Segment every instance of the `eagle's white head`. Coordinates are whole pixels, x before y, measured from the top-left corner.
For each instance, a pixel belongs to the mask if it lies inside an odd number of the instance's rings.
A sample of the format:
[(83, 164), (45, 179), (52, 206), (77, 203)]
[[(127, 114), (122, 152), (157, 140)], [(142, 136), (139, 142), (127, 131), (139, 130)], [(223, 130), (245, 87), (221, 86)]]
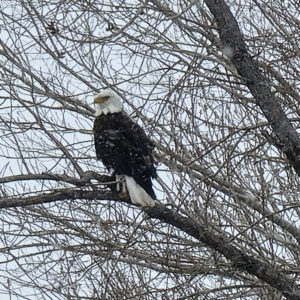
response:
[(96, 111), (95, 116), (98, 116), (102, 114), (115, 113), (121, 112), (122, 110), (122, 106), (121, 99), (114, 91), (106, 89), (107, 90), (104, 90), (100, 93), (94, 98), (94, 102), (96, 106)]

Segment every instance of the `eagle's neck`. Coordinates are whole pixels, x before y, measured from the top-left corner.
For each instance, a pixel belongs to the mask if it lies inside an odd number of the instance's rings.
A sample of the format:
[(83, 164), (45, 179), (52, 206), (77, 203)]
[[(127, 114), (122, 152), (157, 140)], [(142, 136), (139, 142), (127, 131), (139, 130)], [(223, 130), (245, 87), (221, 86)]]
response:
[(105, 115), (110, 114), (122, 112), (122, 106), (121, 101), (117, 98), (115, 98), (111, 97), (110, 99), (103, 103), (97, 103), (96, 106), (96, 111), (95, 115), (96, 117), (103, 114)]

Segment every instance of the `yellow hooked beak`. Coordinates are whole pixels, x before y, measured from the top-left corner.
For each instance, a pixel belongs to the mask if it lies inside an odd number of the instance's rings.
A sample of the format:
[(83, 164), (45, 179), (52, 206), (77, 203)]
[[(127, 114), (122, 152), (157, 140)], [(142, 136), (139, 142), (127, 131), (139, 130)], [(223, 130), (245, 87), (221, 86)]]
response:
[(108, 100), (109, 96), (103, 96), (105, 97), (101, 96), (98, 96), (94, 98), (94, 103), (103, 103)]

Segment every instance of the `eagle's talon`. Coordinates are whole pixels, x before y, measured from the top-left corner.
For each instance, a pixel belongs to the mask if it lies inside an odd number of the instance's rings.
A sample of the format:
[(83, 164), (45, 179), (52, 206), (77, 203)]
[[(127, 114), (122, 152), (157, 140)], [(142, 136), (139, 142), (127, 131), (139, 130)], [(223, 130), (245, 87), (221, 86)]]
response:
[(127, 192), (119, 192), (118, 194), (121, 199), (125, 199), (127, 196)]

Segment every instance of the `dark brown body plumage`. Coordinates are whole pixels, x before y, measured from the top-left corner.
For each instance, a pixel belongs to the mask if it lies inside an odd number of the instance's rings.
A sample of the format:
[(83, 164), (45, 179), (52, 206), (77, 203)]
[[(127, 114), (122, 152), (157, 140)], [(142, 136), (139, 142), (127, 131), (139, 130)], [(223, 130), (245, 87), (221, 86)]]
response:
[(127, 175), (133, 177), (138, 184), (154, 199), (156, 199), (156, 197), (152, 187), (152, 182), (151, 178), (156, 178), (156, 171), (153, 158), (152, 153), (154, 147), (153, 143), (149, 140), (144, 131), (140, 126), (132, 121), (128, 116), (121, 112), (120, 113), (102, 114), (96, 117), (93, 130), (94, 134), (96, 153), (98, 159), (101, 160), (108, 170), (112, 170), (118, 175)]

